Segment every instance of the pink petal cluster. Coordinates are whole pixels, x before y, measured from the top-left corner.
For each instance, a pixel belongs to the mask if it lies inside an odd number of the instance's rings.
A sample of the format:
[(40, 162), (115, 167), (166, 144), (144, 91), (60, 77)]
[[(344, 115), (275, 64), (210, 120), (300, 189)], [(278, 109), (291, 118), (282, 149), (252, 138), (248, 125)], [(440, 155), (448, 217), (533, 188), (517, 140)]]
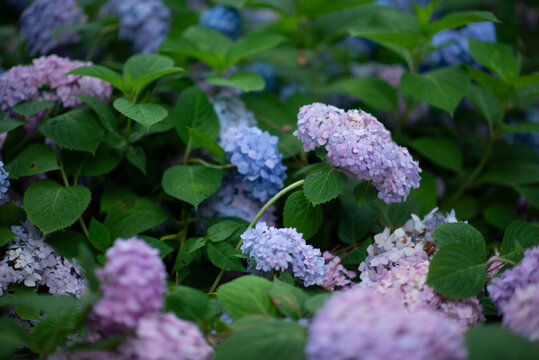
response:
[(459, 325), (429, 309), (420, 309), (413, 313), (408, 312), (402, 304), (394, 299), (386, 297), (373, 289), (357, 287), (337, 293), (332, 296), (315, 316), (309, 330), (306, 352), (306, 360), (360, 360), (364, 359), (375, 360), (399, 360), (403, 359), (426, 360), (452, 360), (465, 359), (467, 355)]
[(388, 203), (404, 201), (412, 188), (418, 188), (420, 179), (418, 162), (414, 161), (406, 148), (398, 146), (391, 138), (390, 132), (373, 116), (363, 111), (353, 110), (345, 111), (335, 107), (319, 103), (315, 103), (301, 107), (298, 116), (298, 129), (294, 133), (303, 143), (305, 151), (312, 150), (317, 147), (324, 146), (327, 151), (327, 159), (329, 164), (342, 169), (350, 176), (358, 179), (371, 181), (379, 192), (378, 197)]
[(341, 260), (339, 257), (332, 254), (328, 251), (323, 252), (323, 257), (326, 263), (326, 270), (328, 274), (328, 279), (321, 285), (330, 290), (345, 288), (349, 287), (353, 283), (352, 281), (357, 275), (355, 272), (348, 270), (341, 264)]
[(529, 339), (529, 340), (539, 344), (539, 283), (536, 283), (523, 288), (517, 289), (514, 294), (505, 307), (503, 319), (503, 324), (511, 330)]
[(159, 256), (159, 251), (151, 247), (144, 241), (135, 237), (127, 239), (118, 239), (106, 253), (107, 260), (103, 269), (96, 271), (101, 284), (100, 287), (103, 297), (94, 305), (89, 318), (89, 327), (106, 335), (111, 335), (135, 329), (141, 317), (157, 314), (163, 307), (163, 297), (166, 290), (166, 271), (163, 263)]

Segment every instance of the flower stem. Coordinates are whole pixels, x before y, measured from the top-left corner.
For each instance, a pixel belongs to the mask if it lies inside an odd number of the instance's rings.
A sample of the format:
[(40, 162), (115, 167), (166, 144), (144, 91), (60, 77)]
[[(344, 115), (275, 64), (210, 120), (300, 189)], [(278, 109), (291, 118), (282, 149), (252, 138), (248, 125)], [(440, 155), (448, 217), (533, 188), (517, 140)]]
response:
[(232, 168), (236, 166), (232, 164), (217, 165), (209, 163), (202, 159), (196, 158), (192, 158), (187, 160), (188, 163), (197, 163), (202, 165), (206, 167), (217, 169), (223, 169)]

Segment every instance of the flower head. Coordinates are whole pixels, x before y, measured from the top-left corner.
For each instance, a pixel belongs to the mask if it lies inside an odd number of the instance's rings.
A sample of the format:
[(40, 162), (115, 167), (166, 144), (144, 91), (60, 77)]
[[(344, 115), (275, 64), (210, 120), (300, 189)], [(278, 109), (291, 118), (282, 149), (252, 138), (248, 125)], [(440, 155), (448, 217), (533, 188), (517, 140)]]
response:
[(211, 29), (220, 32), (225, 35), (234, 40), (240, 36), (242, 24), (242, 19), (240, 13), (234, 8), (221, 5), (217, 5), (205, 11), (200, 16), (199, 25), (203, 27)]
[(357, 274), (354, 272), (346, 269), (341, 263), (341, 259), (327, 251), (323, 253), (324, 260), (325, 259), (328, 276), (328, 279), (321, 285), (324, 287), (331, 290), (335, 290), (335, 288), (345, 288), (349, 286), (353, 283), (352, 279), (356, 277)]
[(126, 331), (135, 329), (140, 318), (159, 312), (163, 305), (163, 296), (166, 290), (166, 271), (157, 249), (152, 248), (143, 240), (134, 237), (127, 239), (117, 239), (112, 247), (107, 250), (106, 254), (107, 260), (103, 268), (97, 272), (103, 297), (94, 305), (90, 317), (91, 326), (90, 327), (107, 335), (111, 335)]
[(10, 185), (9, 179), (8, 181), (7, 178), (10, 174), (4, 169), (4, 165), (2, 161), (0, 161), (0, 202), (4, 199), (4, 195), (8, 190), (8, 189)]
[(384, 296), (373, 289), (357, 287), (337, 293), (332, 296), (315, 316), (309, 330), (306, 354), (308, 360), (356, 360), (367, 359), (376, 360), (409, 359), (451, 360), (467, 358), (460, 328), (457, 324), (431, 310), (421, 309), (413, 313), (408, 312), (399, 301)]
[(220, 94), (209, 99), (212, 103), (214, 110), (218, 117), (220, 125), (220, 129), (219, 142), (221, 142), (229, 128), (245, 125), (249, 127), (253, 127), (257, 125), (257, 123), (254, 115), (251, 111), (247, 109), (241, 98), (234, 96), (228, 96), (225, 94)]
[(259, 222), (254, 229), (249, 229), (241, 235), (243, 242), (241, 248), (242, 252), (250, 257), (256, 264), (256, 269), (266, 272), (279, 271), (289, 271), (296, 277), (302, 280), (305, 286), (316, 284), (321, 285), (327, 278), (327, 271), (324, 260), (319, 249), (314, 248), (310, 245), (307, 245), (301, 234), (294, 228), (279, 228), (269, 227), (263, 222)]
[(512, 297), (508, 302), (505, 307), (503, 319), (503, 323), (506, 327), (536, 343), (539, 343), (539, 283), (535, 283), (522, 288), (518, 288)]

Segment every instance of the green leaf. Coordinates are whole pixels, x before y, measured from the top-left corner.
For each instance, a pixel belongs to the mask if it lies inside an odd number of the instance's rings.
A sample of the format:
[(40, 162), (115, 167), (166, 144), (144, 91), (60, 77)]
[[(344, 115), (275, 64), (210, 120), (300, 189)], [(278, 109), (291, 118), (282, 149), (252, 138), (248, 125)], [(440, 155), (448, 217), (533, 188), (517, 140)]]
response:
[(94, 218), (92, 218), (89, 225), (89, 240), (94, 247), (101, 252), (105, 252), (112, 244), (112, 240), (110, 232), (107, 227), (102, 224)]
[(317, 313), (324, 305), (330, 297), (331, 295), (327, 293), (323, 293), (312, 296), (306, 300), (305, 305), (306, 310), (307, 310), (313, 315)]
[(401, 82), (402, 90), (406, 93), (419, 100), (424, 101), (434, 106), (446, 111), (452, 116), (456, 108), (467, 90), (470, 81), (467, 72), (457, 67), (448, 67), (419, 74), (405, 73), (402, 77)]
[(174, 249), (166, 244), (165, 242), (159, 239), (152, 237), (144, 235), (139, 235), (140, 238), (144, 240), (147, 244), (156, 249), (159, 250), (159, 254), (162, 259), (163, 259), (173, 251)]
[(69, 335), (75, 331), (77, 321), (78, 309), (75, 305), (71, 307), (65, 308), (56, 313), (51, 313), (39, 322), (31, 331), (28, 337), (29, 346), (32, 351), (43, 354), (49, 354), (54, 352), (56, 348), (65, 344)]
[(103, 128), (121, 138), (121, 136), (118, 132), (118, 123), (113, 111), (105, 104), (100, 100), (92, 96), (84, 94), (73, 95), (78, 98), (89, 106), (96, 114)]
[(410, 146), (413, 148), (423, 156), (439, 166), (456, 172), (460, 174), (463, 170), (462, 167), (463, 157), (460, 148), (451, 140), (447, 138), (430, 138), (425, 137), (421, 138), (417, 138), (410, 142)]
[(478, 327), (472, 327), (465, 333), (465, 339), (468, 350), (468, 360), (519, 360), (523, 359), (532, 360), (539, 360), (539, 347), (523, 338), (502, 327), (498, 324), (489, 324)]
[(244, 58), (249, 57), (272, 48), (287, 40), (281, 35), (275, 33), (261, 32), (253, 32), (247, 34), (236, 42), (232, 44), (227, 53), (226, 58), (229, 65), (232, 65)]
[(0, 246), (2, 246), (6, 244), (11, 240), (17, 236), (16, 234), (12, 232), (8, 226), (0, 226)]
[(213, 264), (219, 268), (223, 270), (230, 271), (237, 271), (246, 272), (245, 268), (242, 264), (239, 257), (235, 256), (238, 255), (233, 246), (226, 242), (222, 241), (217, 243), (207, 242), (206, 246), (208, 257)]
[(360, 207), (366, 204), (368, 204), (378, 199), (378, 192), (368, 181), (364, 181), (355, 187), (353, 192), (354, 198), (358, 206)]
[(63, 150), (62, 153), (63, 162), (66, 170), (75, 176), (97, 176), (107, 174), (113, 171), (120, 163), (124, 155), (111, 149), (103, 143), (96, 151), (95, 155), (85, 152), (71, 151)]
[(168, 194), (180, 200), (191, 203), (196, 209), (200, 203), (218, 190), (221, 184), (223, 173), (221, 170), (200, 166), (193, 166), (177, 165), (166, 170), (163, 175), (162, 184), (164, 191)]
[(190, 264), (197, 256), (200, 251), (199, 250), (207, 244), (204, 238), (196, 237), (198, 238), (191, 238), (187, 239), (182, 248), (178, 252), (172, 272), (180, 270)]
[(37, 297), (35, 292), (31, 294), (23, 292), (16, 296), (4, 296), (0, 297), (0, 305), (29, 306), (34, 307), (45, 313), (57, 313), (66, 308), (77, 306), (77, 299), (71, 296), (63, 295), (59, 295), (39, 294)]
[(21, 120), (11, 119), (6, 119), (8, 118), (0, 120), (0, 134), (2, 134), (8, 132), (17, 128), (20, 126), (22, 126), (25, 122)]
[(22, 102), (15, 105), (11, 110), (12, 111), (27, 118), (35, 114), (45, 110), (50, 109), (55, 106), (55, 101), (28, 101), (26, 102)]
[(26, 148), (13, 159), (10, 163), (5, 166), (5, 170), (9, 173), (9, 179), (16, 179), (20, 177), (44, 173), (50, 171), (59, 169), (54, 151), (48, 146), (40, 144), (32, 144)]
[(263, 78), (258, 74), (247, 72), (239, 71), (226, 78), (221, 77), (217, 76), (210, 76), (205, 79), (207, 83), (219, 86), (223, 86), (234, 87), (246, 92), (256, 91), (263, 90), (265, 86), (265, 82)]
[(483, 116), (491, 127), (499, 122), (502, 114), (501, 107), (495, 97), (489, 92), (483, 88), (479, 86), (471, 83), (465, 96)]
[(273, 303), (282, 314), (287, 317), (297, 320), (303, 317), (303, 303), (308, 297), (304, 291), (292, 285), (279, 280), (275, 279), (269, 288), (269, 295)]
[(145, 175), (146, 175), (146, 153), (145, 153), (143, 148), (139, 146), (129, 146), (126, 153), (126, 157), (128, 161), (136, 167)]
[(167, 117), (168, 111), (163, 106), (155, 104), (134, 104), (126, 98), (122, 97), (116, 99), (113, 104), (113, 107), (121, 113), (131, 119), (139, 123), (148, 129), (153, 125), (163, 120)]
[(108, 82), (123, 92), (125, 89), (125, 85), (122, 76), (118, 73), (106, 67), (98, 65), (93, 65), (87, 66), (80, 67), (69, 72), (64, 75), (81, 75), (93, 77), (98, 78), (107, 82)]
[(286, 200), (283, 212), (283, 225), (286, 227), (291, 227), (296, 228), (298, 232), (302, 233), (305, 240), (311, 238), (321, 226), (323, 218), (323, 212), (320, 206), (313, 206), (311, 202), (306, 198), (303, 191), (299, 190), (290, 195)]
[(135, 91), (142, 86), (148, 84), (161, 77), (166, 75), (183, 71), (181, 68), (175, 68), (173, 60), (165, 56), (156, 54), (138, 54), (130, 57), (125, 63), (123, 69), (125, 82), (132, 91)]
[(255, 276), (249, 275), (238, 278), (220, 286), (217, 291), (217, 297), (225, 309), (235, 320), (247, 315), (258, 314), (271, 315), (269, 316), (277, 315), (277, 310), (271, 301), (268, 292), (271, 283), (269, 280)]
[(507, 49), (505, 45), (498, 43), (485, 42), (470, 38), (468, 41), (470, 53), (474, 60), (495, 73), (503, 80), (510, 83), (514, 81), (518, 77), (520, 70), (518, 62), (515, 56)]
[(539, 123), (531, 122), (521, 122), (514, 124), (510, 124), (500, 123), (500, 127), (503, 131), (508, 132), (539, 132)]
[(504, 103), (511, 96), (513, 92), (512, 88), (505, 82), (483, 71), (473, 68), (472, 66), (466, 65), (466, 67), (472, 79), (475, 81), (493, 95), (500, 103)]
[(0, 206), (0, 226), (8, 226), (17, 225), (26, 219), (26, 215), (24, 210), (16, 205), (14, 201)]
[(24, 331), (13, 321), (5, 317), (0, 317), (0, 358), (5, 359), (9, 358), (12, 353), (21, 347), (26, 344), (26, 335)]
[(539, 164), (533, 162), (517, 161), (505, 161), (497, 161), (487, 169), (481, 180), (488, 183), (496, 184), (519, 185), (523, 185), (539, 183)]
[[(15, 307), (14, 309), (17, 315), (21, 318), (25, 320), (39, 320), (41, 316), (40, 310), (34, 306), (26, 304), (22, 304)], [(34, 297), (38, 298), (38, 295), (34, 289), (19, 285), (15, 289), (13, 295), (7, 295), (10, 296), (21, 296), (19, 295)], [(10, 293), (13, 288), (13, 286), (10, 286)]]
[(186, 320), (194, 322), (203, 328), (207, 324), (211, 317), (210, 305), (206, 296), (202, 291), (186, 286), (178, 286), (166, 294), (165, 299), (165, 311), (169, 312), (173, 312), (179, 317)]
[(483, 216), (486, 221), (492, 226), (501, 230), (505, 230), (511, 223), (519, 218), (518, 214), (513, 207), (503, 205), (499, 204), (495, 204), (487, 207), (483, 212)]
[(485, 241), (481, 233), (472, 226), (466, 223), (460, 222), (455, 223), (446, 223), (439, 225), (433, 233), (433, 237), (437, 248), (440, 249), (452, 244), (458, 244), (473, 251), (483, 257), (486, 256), (486, 246)]
[[(515, 188), (521, 195), (525, 197), (528, 202), (534, 207), (538, 209), (539, 209), (539, 186), (524, 186), (520, 185), (515, 187)], [(1, 219), (1, 215), (0, 213), (0, 217)]]
[(516, 264), (522, 259), (524, 250), (535, 245), (539, 244), (539, 230), (534, 226), (522, 220), (518, 220), (511, 223), (506, 229), (502, 243), (502, 247), (500, 253), (500, 259), (507, 260)]
[(194, 143), (202, 148), (215, 155), (223, 162), (225, 157), (225, 152), (219, 144), (214, 140), (210, 137), (203, 133), (197, 130), (192, 128), (188, 128), (189, 135)]
[(445, 16), (438, 20), (427, 25), (426, 29), (429, 36), (439, 32), (446, 29), (456, 28), (474, 22), (499, 22), (497, 18), (490, 12), (486, 11), (459, 11), (457, 12), (453, 12)]
[(216, 351), (215, 360), (272, 360), (277, 359), (296, 360), (300, 360), (304, 359), (304, 349), (306, 341), (306, 329), (298, 324), (281, 320), (268, 320), (253, 325), (233, 333), (225, 338), (220, 344)]
[(45, 234), (62, 229), (71, 225), (81, 216), (89, 204), (91, 199), (91, 192), (85, 187), (80, 185), (68, 187), (63, 187), (51, 180), (43, 180), (34, 183), (26, 190), (23, 201), (25, 210), (30, 221), (36, 226)]
[(87, 244), (86, 238), (82, 235), (76, 232), (67, 231), (65, 232), (57, 232), (51, 235), (46, 238), (45, 242), (52, 246), (54, 250), (62, 256), (70, 260), (76, 258), (79, 254), (80, 246), (86, 246)]
[(195, 87), (191, 87), (183, 91), (179, 97), (175, 108), (176, 130), (179, 136), (186, 145), (189, 141), (189, 132), (188, 128), (194, 129), (214, 139), (219, 135), (219, 120), (211, 104), (207, 98), (204, 92)]
[(347, 182), (347, 178), (346, 175), (334, 168), (326, 166), (308, 175), (305, 181), (304, 188), (304, 192), (307, 199), (310, 200), (313, 205), (316, 205), (327, 202), (339, 196)]
[(367, 105), (379, 110), (396, 110), (397, 106), (397, 95), (396, 90), (383, 80), (376, 78), (346, 78), (335, 82), (324, 88), (324, 92), (347, 94), (352, 94)]
[(52, 140), (56, 144), (71, 150), (75, 150), (86, 151), (94, 154), (97, 148), (101, 142), (104, 134), (104, 130), (98, 123), (89, 109), (84, 108), (72, 110), (56, 117), (48, 119), (40, 123), (39, 127), (39, 131)]
[(460, 244), (456, 243), (445, 246), (437, 251), (432, 259), (430, 264), (426, 283), (439, 293), (449, 298), (462, 299), (476, 295), (484, 287), (486, 280), (486, 267), (484, 258), (474, 251)]
[[(224, 52), (225, 50), (221, 49), (217, 51), (215, 49), (209, 50), (204, 50), (198, 47), (198, 44), (205, 44), (202, 42), (192, 41), (185, 38), (171, 38), (166, 40), (161, 44), (159, 52), (177, 55), (183, 55), (193, 57), (205, 63), (213, 69), (217, 70), (226, 68), (224, 57)], [(214, 31), (215, 38), (220, 38), (226, 42), (230, 43), (230, 40), (224, 35)], [(210, 31), (212, 30), (206, 29), (206, 30)]]
[(239, 231), (244, 232), (248, 226), (247, 222), (242, 222), (227, 220), (221, 221), (214, 225), (210, 226), (207, 233), (208, 237), (211, 242), (218, 242), (226, 240), (230, 238), (234, 234)]

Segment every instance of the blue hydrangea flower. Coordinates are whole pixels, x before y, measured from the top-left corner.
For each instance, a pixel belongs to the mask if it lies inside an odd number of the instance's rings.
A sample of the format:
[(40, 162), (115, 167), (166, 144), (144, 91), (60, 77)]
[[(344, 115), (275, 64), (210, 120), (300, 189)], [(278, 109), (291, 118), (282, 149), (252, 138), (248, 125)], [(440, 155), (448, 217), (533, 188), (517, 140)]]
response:
[(274, 65), (267, 63), (257, 62), (249, 65), (246, 69), (247, 71), (258, 74), (263, 78), (265, 82), (265, 86), (263, 90), (268, 92), (275, 91), (278, 86), (278, 82), (276, 70)]
[(81, 23), (86, 21), (86, 16), (74, 0), (37, 0), (23, 12), (20, 19), (21, 27), (21, 33), (26, 40), (28, 52), (32, 55), (42, 54), (47, 54), (61, 46), (81, 41), (78, 33), (73, 31), (54, 36), (51, 33), (56, 29), (65, 26)]
[(101, 13), (105, 15), (119, 15), (120, 19), (119, 39), (133, 42), (132, 48), (135, 53), (151, 53), (156, 52), (161, 44), (166, 38), (170, 32), (171, 12), (160, 0), (110, 0), (101, 8)]
[(10, 183), (7, 179), (9, 175), (9, 173), (4, 169), (4, 165), (2, 161), (0, 161), (0, 201), (3, 199), (4, 195), (8, 190)]
[(241, 235), (243, 242), (241, 248), (242, 252), (251, 258), (256, 264), (256, 270), (260, 270), (265, 272), (282, 271), (289, 271), (297, 278), (302, 280), (305, 286), (309, 286), (315, 284), (319, 285), (325, 282), (328, 276), (324, 259), (319, 249), (307, 245), (301, 234), (294, 228), (280, 228), (269, 227), (263, 222), (259, 222), (254, 229), (249, 229)]
[(222, 140), (222, 145), (227, 155), (228, 160), (237, 167), (237, 171), (243, 180), (245, 188), (254, 198), (264, 202), (279, 191), (283, 186), (283, 181), (286, 176), (286, 167), (282, 165), (282, 157), (277, 148), (278, 138), (271, 135), (267, 132), (255, 127), (248, 127), (244, 125), (230, 128), (225, 134)]
[(220, 94), (210, 99), (213, 106), (214, 110), (218, 117), (220, 125), (220, 132), (219, 139), (223, 139), (224, 135), (230, 127), (235, 127), (241, 124), (251, 127), (257, 124), (254, 114), (249, 110), (247, 108), (243, 101), (238, 96), (229, 96), (225, 94)]
[(454, 65), (461, 63), (477, 66), (477, 64), (470, 55), (469, 48), (468, 39), (475, 39), (483, 41), (492, 42), (496, 42), (496, 33), (494, 24), (490, 22), (481, 22), (479, 23), (471, 23), (460, 29), (453, 29), (441, 31), (433, 36), (432, 40), (432, 44), (437, 50), (429, 54), (429, 62), (444, 66), (447, 65)]
[(235, 8), (219, 5), (217, 5), (203, 12), (200, 16), (199, 25), (222, 33), (235, 41), (240, 36), (242, 24), (242, 19), (240, 13)]

